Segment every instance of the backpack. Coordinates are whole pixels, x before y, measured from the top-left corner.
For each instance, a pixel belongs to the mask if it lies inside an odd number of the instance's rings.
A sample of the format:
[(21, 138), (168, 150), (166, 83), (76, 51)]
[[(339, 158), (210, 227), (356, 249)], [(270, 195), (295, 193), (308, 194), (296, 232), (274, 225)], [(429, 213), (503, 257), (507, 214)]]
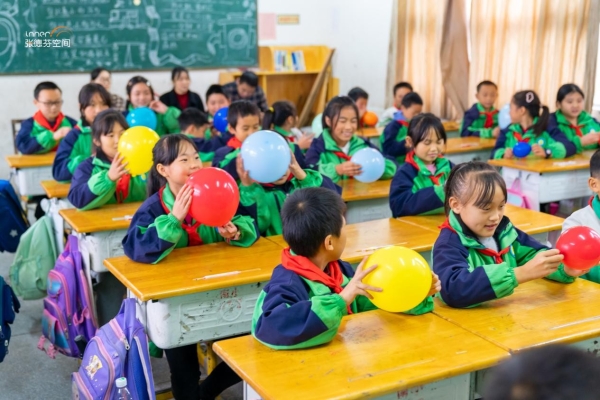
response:
[(2, 362), (8, 353), (8, 347), (11, 335), (11, 329), (9, 325), (13, 323), (15, 319), (15, 313), (18, 313), (20, 308), (20, 304), (11, 287), (5, 283), (4, 279), (0, 275), (0, 362)]
[(48, 272), (53, 268), (54, 264), (58, 257), (58, 253), (52, 219), (48, 216), (43, 216), (30, 227), (22, 236), (14, 258), (13, 264), (10, 268), (9, 274), (11, 283), (16, 294), (25, 300), (33, 300), (43, 298), (46, 294)]
[[(90, 294), (87, 278), (82, 267), (82, 257), (78, 247), (78, 239), (70, 234), (65, 249), (56, 262), (55, 266), (48, 274), (47, 297), (43, 299), (44, 309), (42, 317), (42, 335), (38, 344), (39, 349), (46, 352), (51, 358), (55, 358), (56, 351), (68, 356), (77, 358), (82, 355), (77, 343), (82, 337), (87, 343), (97, 332), (97, 326), (91, 305), (92, 298)], [(51, 344), (46, 351), (44, 346), (47, 339)]]
[(0, 180), (0, 225), (3, 229), (0, 229), (0, 251), (14, 253), (17, 249), (21, 235), (26, 231), (29, 226), (26, 214), (22, 207), (18, 197), (9, 181), (5, 180)]
[(108, 323), (100, 328), (97, 334), (88, 344), (84, 353), (82, 363), (78, 371), (72, 374), (72, 384), (73, 398), (90, 400), (103, 399), (117, 399), (117, 389), (115, 385), (115, 380), (120, 377), (126, 377), (129, 390), (134, 400), (149, 400), (155, 398), (153, 377), (151, 369), (147, 338), (142, 324), (136, 317), (136, 299), (129, 298), (124, 300), (117, 316)]
[(527, 198), (523, 193), (521, 187), (521, 179), (517, 177), (514, 181), (511, 187), (507, 189), (507, 203), (523, 208), (528, 209), (532, 209)]

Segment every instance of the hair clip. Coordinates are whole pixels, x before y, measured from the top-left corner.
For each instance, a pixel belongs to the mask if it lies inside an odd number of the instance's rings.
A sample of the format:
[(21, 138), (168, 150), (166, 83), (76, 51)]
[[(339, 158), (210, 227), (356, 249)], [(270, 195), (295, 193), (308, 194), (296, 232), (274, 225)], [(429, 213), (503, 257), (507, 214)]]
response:
[(526, 102), (529, 103), (533, 102), (535, 98), (535, 96), (533, 92), (530, 92), (526, 93)]

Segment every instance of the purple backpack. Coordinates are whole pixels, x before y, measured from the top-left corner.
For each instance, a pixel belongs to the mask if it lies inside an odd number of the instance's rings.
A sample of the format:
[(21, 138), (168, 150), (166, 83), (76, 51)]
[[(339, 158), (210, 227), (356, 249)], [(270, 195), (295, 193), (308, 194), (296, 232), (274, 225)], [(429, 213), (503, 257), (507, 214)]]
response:
[[(91, 305), (92, 299), (87, 279), (82, 267), (82, 256), (78, 248), (78, 239), (70, 234), (66, 247), (56, 262), (54, 268), (48, 273), (47, 290), (47, 296), (44, 300), (44, 309), (42, 317), (42, 335), (38, 344), (39, 349), (46, 352), (53, 359), (57, 351), (67, 356), (78, 358), (82, 356), (75, 339), (88, 341), (96, 334), (97, 326)], [(46, 351), (45, 346), (46, 339), (50, 341), (50, 345)]]
[(91, 339), (85, 350), (79, 371), (72, 374), (72, 388), (73, 398), (94, 400), (98, 399), (117, 400), (117, 391), (115, 379), (126, 376), (128, 389), (134, 400), (149, 400), (155, 398), (153, 378), (151, 368), (147, 337), (143, 326), (136, 316), (136, 299), (124, 299), (117, 316), (99, 329), (97, 335)]

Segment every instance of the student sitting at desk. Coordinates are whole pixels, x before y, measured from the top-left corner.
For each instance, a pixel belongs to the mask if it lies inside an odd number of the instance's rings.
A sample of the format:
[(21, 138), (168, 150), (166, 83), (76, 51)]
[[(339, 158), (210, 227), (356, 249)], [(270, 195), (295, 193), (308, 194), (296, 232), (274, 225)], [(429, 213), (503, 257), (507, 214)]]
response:
[(400, 82), (393, 86), (393, 106), (385, 110), (380, 119), (379, 125), (384, 127), (388, 124), (393, 121), (396, 113), (400, 111), (400, 110), (404, 96), (413, 91), (412, 85), (408, 82)]
[(57, 152), (52, 168), (53, 177), (56, 181), (63, 182), (70, 182), (73, 174), (80, 163), (81, 163), (92, 155), (92, 142), (91, 127), (97, 114), (111, 107), (111, 102), (110, 95), (104, 87), (95, 83), (90, 83), (83, 86), (79, 94), (79, 105), (81, 114), (81, 118), (74, 127), (60, 143)]
[(282, 136), (295, 147), (299, 147), (300, 151), (293, 150), (299, 160), (300, 155), (304, 160), (304, 153), (310, 146), (314, 138), (315, 134), (305, 134), (296, 128), (298, 121), (298, 117), (297, 110), (294, 104), (288, 101), (277, 101), (264, 113), (262, 125), (263, 129), (268, 130), (272, 130), (278, 133)]
[(542, 105), (538, 96), (533, 90), (517, 92), (513, 97), (510, 104), (510, 111), (511, 125), (501, 131), (492, 154), (492, 159), (509, 159), (514, 157), (513, 149), (516, 144), (523, 142), (531, 145), (531, 153), (529, 157), (562, 159), (576, 154), (576, 146), (567, 139), (563, 133), (558, 130), (548, 132), (549, 111), (547, 106)]
[(395, 159), (400, 164), (404, 163), (406, 155), (408, 151), (405, 140), (407, 135), (408, 127), (411, 120), (417, 115), (421, 113), (423, 102), (420, 96), (416, 92), (412, 92), (404, 96), (399, 112), (395, 114), (395, 119), (386, 126), (383, 133), (380, 137), (380, 144), (384, 155)]
[(357, 107), (359, 114), (359, 121), (358, 125), (360, 129), (364, 127), (364, 123), (363, 119), (368, 109), (368, 104), (369, 94), (363, 89), (359, 87), (354, 87), (349, 91), (347, 96), (351, 98), (355, 103)]
[(451, 171), (453, 164), (443, 156), (447, 139), (445, 130), (440, 119), (429, 113), (419, 115), (412, 119), (408, 129), (408, 135), (406, 139), (407, 147), (412, 149), (406, 158), (406, 162), (399, 168), (391, 183), (389, 202), (394, 218), (405, 216), (418, 215), (439, 214), (443, 213), (444, 201), (444, 185)]
[[(306, 162), (309, 167), (317, 170), (337, 183), (341, 180), (348, 179), (361, 173), (361, 166), (351, 161), (351, 157), (358, 151), (368, 147), (375, 148), (370, 142), (354, 134), (358, 128), (358, 117), (359, 113), (356, 105), (352, 99), (346, 96), (337, 96), (328, 103), (323, 114), (323, 132), (318, 138), (314, 139), (306, 155)], [(394, 176), (397, 167), (394, 161), (386, 158), (384, 174), (380, 179), (390, 179)]]
[(465, 112), (460, 131), (461, 137), (474, 136), (484, 138), (498, 138), (500, 131), (498, 124), (498, 110), (493, 107), (495, 103), (498, 95), (498, 89), (495, 83), (488, 81), (482, 81), (477, 86), (477, 90), (476, 97), (478, 101), (470, 109)]
[(451, 307), (464, 308), (477, 306), (481, 303), (510, 295), (518, 285), (535, 279), (546, 278), (565, 283), (571, 283), (578, 276), (588, 272), (570, 269), (562, 264), (563, 256), (555, 249), (549, 249), (512, 225), (510, 221), (504, 214), (504, 209), (507, 199), (507, 191), (503, 177), (491, 165), (481, 162), (462, 163), (453, 169), (446, 183), (445, 204), (447, 219), (441, 227), (441, 232), (433, 248), (433, 271), (439, 275), (442, 286), (440, 298)]
[(213, 125), (214, 115), (221, 109), (230, 105), (230, 101), (224, 92), (221, 85), (213, 84), (207, 89), (206, 96), (206, 102), (208, 113), (208, 119), (211, 124), (210, 130), (206, 132), (206, 138), (209, 139), (215, 137), (220, 137), (220, 147), (225, 146), (227, 142), (232, 136), (227, 132), (222, 133), (216, 130)]
[(83, 210), (88, 210), (100, 207), (106, 204), (137, 202), (146, 200), (146, 175), (132, 177), (127, 170), (127, 165), (123, 163), (123, 159), (118, 152), (118, 144), (120, 136), (128, 127), (127, 122), (120, 111), (109, 109), (98, 114), (92, 126), (92, 132), (94, 151), (95, 155), (82, 162), (75, 171), (71, 184), (68, 196), (69, 201), (77, 208)]
[(585, 150), (593, 150), (599, 148), (600, 136), (600, 123), (584, 110), (584, 93), (576, 84), (565, 84), (560, 87), (557, 93), (557, 97), (556, 102), (558, 110), (550, 115), (548, 130), (551, 132), (557, 128), (566, 136), (568, 140), (575, 144), (578, 154)]
[[(210, 132), (210, 123), (206, 114), (203, 112), (195, 108), (189, 108), (182, 111), (178, 119), (181, 133), (186, 135), (193, 140), (199, 152), (199, 155), (202, 162), (212, 161), (215, 150), (221, 147), (220, 137), (211, 137)], [(207, 130), (209, 132), (208, 139), (206, 134)]]
[[(355, 272), (349, 264), (339, 259), (346, 244), (344, 211), (345, 205), (342, 199), (332, 191), (322, 188), (308, 188), (296, 191), (287, 198), (282, 210), (283, 236), (290, 247), (282, 251), (282, 263), (275, 268), (270, 280), (260, 294), (255, 307), (251, 332), (254, 337), (262, 343), (274, 349), (284, 349), (307, 348), (330, 342), (337, 333), (343, 316), (354, 313), (377, 309), (370, 301), (370, 291), (379, 293), (382, 289), (367, 285), (361, 280), (377, 267), (375, 265), (363, 271), (364, 259)], [(411, 314), (421, 314), (434, 310), (431, 296), (439, 290), (439, 281), (435, 274), (429, 294), (422, 303), (406, 313)]]
[(76, 124), (75, 120), (63, 114), (61, 110), (63, 102), (61, 89), (54, 82), (41, 82), (34, 88), (34, 104), (38, 110), (33, 117), (23, 121), (16, 137), (17, 149), (23, 154), (37, 154), (46, 153), (56, 148), (60, 142)]

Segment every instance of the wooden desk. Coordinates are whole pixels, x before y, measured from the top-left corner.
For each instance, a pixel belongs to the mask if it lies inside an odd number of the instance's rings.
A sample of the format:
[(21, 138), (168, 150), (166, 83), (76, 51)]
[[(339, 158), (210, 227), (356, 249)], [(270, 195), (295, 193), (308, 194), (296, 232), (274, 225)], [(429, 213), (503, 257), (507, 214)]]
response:
[(389, 218), (392, 216), (389, 204), (389, 196), (391, 180), (381, 180), (371, 183), (364, 183), (360, 182), (355, 179), (346, 179), (341, 182), (343, 200), (347, 203), (347, 210), (346, 217), (347, 223), (356, 223), (378, 219)]
[(48, 198), (52, 199), (56, 199), (67, 198), (70, 187), (70, 183), (61, 183), (54, 180), (47, 180), (45, 181), (41, 181), (40, 184), (45, 193)]
[(39, 182), (45, 180), (52, 180), (52, 166), (56, 153), (51, 151), (50, 153), (35, 155), (10, 155), (5, 157), (7, 164), (16, 172), (16, 180), (20, 195), (25, 196), (29, 196), (44, 195), (44, 191)]
[(249, 332), (255, 303), (263, 287), (270, 278), (273, 268), (280, 264), (282, 247), (264, 238), (260, 239), (248, 249), (221, 243), (176, 249), (158, 264), (154, 265), (136, 263), (124, 256), (105, 260), (104, 264), (129, 290), (142, 303), (147, 331), (154, 343), (161, 348), (170, 348)]
[[(439, 233), (425, 228), (417, 227), (399, 220), (391, 219), (377, 220), (347, 225), (345, 229), (346, 231), (346, 247), (342, 255), (343, 260), (353, 264), (357, 264), (366, 256), (370, 255), (376, 250), (385, 247), (396, 245), (406, 247), (423, 254), (428, 263), (430, 259), (429, 254)], [(288, 247), (282, 235), (273, 236), (266, 238), (283, 247)]]
[(362, 137), (369, 139), (375, 138), (378, 139), (381, 135), (384, 129), (384, 127), (366, 127), (359, 130), (358, 134)]
[(512, 353), (538, 346), (554, 343), (574, 343), (596, 354), (600, 348), (597, 340), (600, 336), (600, 312), (595, 305), (600, 304), (600, 285), (579, 278), (572, 284), (563, 284), (543, 279), (538, 279), (518, 286), (513, 294), (505, 298), (485, 303), (481, 306), (470, 309), (452, 309), (436, 299), (435, 314), (479, 336)]
[(460, 130), (460, 123), (459, 123), (455, 121), (443, 121), (442, 123), (446, 132), (456, 132)]
[(489, 160), (490, 164), (502, 168), (502, 174), (509, 189), (518, 178), (521, 183), (521, 190), (527, 197), (532, 208), (539, 211), (539, 203), (546, 203), (592, 195), (587, 183), (589, 176), (589, 161), (593, 152), (585, 152), (563, 160), (549, 159), (511, 159)]
[(460, 137), (456, 138), (448, 138), (446, 146), (446, 158), (456, 164), (475, 160), (484, 161), (488, 160), (495, 145), (495, 139), (481, 139), (477, 137)]
[(212, 346), (217, 353), (262, 399), (362, 399), (366, 398), (407, 399), (470, 399), (474, 371), (490, 367), (509, 356), (508, 352), (432, 314), (413, 316), (389, 313), (377, 310), (344, 317), (337, 336), (328, 344), (314, 348), (290, 351), (270, 349), (250, 336), (245, 336), (217, 342)]

